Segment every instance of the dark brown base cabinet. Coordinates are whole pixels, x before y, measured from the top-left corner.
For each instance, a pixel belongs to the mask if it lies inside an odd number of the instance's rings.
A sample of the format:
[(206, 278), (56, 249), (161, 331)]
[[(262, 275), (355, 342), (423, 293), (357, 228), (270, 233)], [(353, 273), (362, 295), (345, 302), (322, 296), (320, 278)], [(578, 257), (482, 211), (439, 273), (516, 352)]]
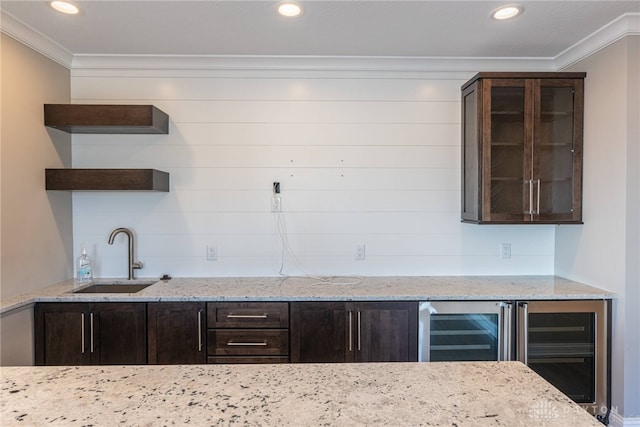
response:
[(35, 307), (35, 365), (87, 365), (91, 364), (102, 365), (147, 364), (146, 303), (37, 303)]
[(149, 364), (206, 364), (205, 325), (205, 302), (160, 302), (147, 304), (148, 316), (148, 356)]
[(291, 362), (296, 363), (367, 362), (404, 362), (417, 361), (417, 328), (418, 318), (416, 302), (292, 302), (290, 306), (291, 320), (290, 325), (291, 347)]
[(242, 303), (222, 302), (220, 303), (207, 303), (207, 363), (287, 363), (289, 359), (289, 303), (257, 302)]

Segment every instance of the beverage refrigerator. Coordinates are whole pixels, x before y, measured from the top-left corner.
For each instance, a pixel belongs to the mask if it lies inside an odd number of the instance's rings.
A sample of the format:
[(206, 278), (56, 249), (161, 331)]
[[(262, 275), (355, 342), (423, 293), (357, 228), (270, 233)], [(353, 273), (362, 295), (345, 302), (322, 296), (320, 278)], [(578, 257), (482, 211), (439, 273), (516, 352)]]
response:
[(418, 360), (424, 362), (451, 361), (497, 361), (520, 360), (576, 402), (603, 422), (607, 422), (610, 408), (610, 332), (611, 300), (595, 300), (507, 301), (420, 301), (419, 320), (419, 351)]

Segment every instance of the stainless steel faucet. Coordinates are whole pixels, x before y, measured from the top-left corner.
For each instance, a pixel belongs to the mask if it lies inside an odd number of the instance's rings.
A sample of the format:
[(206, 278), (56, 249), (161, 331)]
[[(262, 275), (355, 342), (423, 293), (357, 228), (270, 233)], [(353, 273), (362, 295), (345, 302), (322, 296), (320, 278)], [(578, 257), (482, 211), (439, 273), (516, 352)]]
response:
[(121, 227), (113, 230), (108, 239), (108, 244), (112, 245), (116, 236), (120, 233), (125, 233), (128, 237), (128, 280), (132, 280), (135, 279), (135, 269), (142, 269), (143, 267), (142, 263), (138, 261), (134, 261), (134, 236), (131, 230), (127, 228)]

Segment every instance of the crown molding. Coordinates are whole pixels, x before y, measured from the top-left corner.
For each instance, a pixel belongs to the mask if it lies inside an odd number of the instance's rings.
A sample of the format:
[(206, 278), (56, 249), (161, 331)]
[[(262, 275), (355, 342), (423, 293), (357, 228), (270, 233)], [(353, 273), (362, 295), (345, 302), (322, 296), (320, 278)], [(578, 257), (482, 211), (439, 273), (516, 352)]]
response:
[(640, 35), (640, 13), (626, 13), (584, 38), (555, 57), (554, 62), (557, 70), (563, 70), (623, 38), (632, 35)]
[(466, 73), (486, 70), (495, 71), (558, 71), (566, 68), (628, 35), (640, 35), (640, 13), (627, 13), (617, 18), (554, 57), (521, 58), (517, 57), (496, 58), (474, 57), (376, 57), (354, 56), (224, 56), (208, 55), (204, 56), (188, 55), (105, 55), (74, 54), (57, 43), (6, 12), (1, 10), (0, 23), (1, 31), (72, 71), (72, 75), (86, 75), (100, 72), (110, 74), (127, 70), (131, 72), (145, 70), (148, 74), (162, 70), (181, 74), (192, 73), (258, 72), (274, 74), (294, 72), (329, 72), (359, 74), (388, 73), (406, 76), (424, 73)]
[(240, 73), (260, 72), (274, 75), (303, 72), (310, 74), (317, 72), (364, 74), (379, 73), (405, 75), (428, 73), (464, 73), (482, 70), (515, 71), (529, 70), (538, 71), (554, 71), (553, 58), (487, 58), (465, 57), (380, 57), (354, 56), (190, 56), (162, 55), (136, 56), (113, 55), (109, 56), (93, 55), (74, 55), (72, 69), (73, 75), (86, 75), (92, 73), (112, 73), (118, 70), (143, 70), (148, 73), (160, 70), (166, 71), (171, 70), (177, 73), (223, 73), (227, 72)]
[(43, 55), (65, 67), (71, 69), (73, 57), (72, 53), (46, 36), (4, 11), (0, 10), (0, 31), (5, 34), (13, 38)]

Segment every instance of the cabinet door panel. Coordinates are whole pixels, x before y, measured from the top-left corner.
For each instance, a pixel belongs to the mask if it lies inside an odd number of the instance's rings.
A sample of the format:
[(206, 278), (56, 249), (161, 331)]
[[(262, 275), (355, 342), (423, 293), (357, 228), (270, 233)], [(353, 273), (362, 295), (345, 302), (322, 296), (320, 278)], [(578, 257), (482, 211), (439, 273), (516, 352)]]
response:
[(356, 303), (355, 362), (398, 362), (417, 361), (417, 302), (375, 302), (373, 303)]
[(93, 319), (93, 342), (94, 350), (92, 354), (92, 363), (104, 365), (117, 364), (145, 364), (147, 360), (146, 329), (146, 303), (99, 303), (92, 306)]
[(484, 126), (483, 135), (484, 173), (483, 180), (484, 203), (483, 207), (485, 220), (496, 221), (524, 221), (530, 208), (529, 189), (527, 185), (531, 176), (530, 157), (532, 125), (530, 118), (531, 110), (530, 102), (531, 84), (528, 80), (505, 79), (483, 81), (483, 122), (489, 124)]
[(148, 339), (149, 353), (148, 358), (150, 364), (194, 364), (206, 362), (206, 357), (204, 340), (205, 316), (205, 303), (149, 303), (148, 308)]
[(347, 330), (348, 324), (345, 303), (339, 302), (293, 302), (291, 306), (291, 322), (290, 326), (291, 344), (291, 363), (314, 363), (345, 362), (348, 348), (348, 342), (349, 334)]
[(537, 125), (533, 146), (533, 167), (532, 176), (536, 186), (534, 190), (534, 220), (547, 221), (579, 221), (581, 217), (581, 189), (582, 124), (583, 81), (575, 79), (535, 79), (534, 94), (534, 121)]
[(35, 343), (36, 365), (84, 365), (90, 363), (90, 354), (88, 346), (89, 340), (89, 304), (57, 303), (45, 304), (37, 304), (35, 308)]

